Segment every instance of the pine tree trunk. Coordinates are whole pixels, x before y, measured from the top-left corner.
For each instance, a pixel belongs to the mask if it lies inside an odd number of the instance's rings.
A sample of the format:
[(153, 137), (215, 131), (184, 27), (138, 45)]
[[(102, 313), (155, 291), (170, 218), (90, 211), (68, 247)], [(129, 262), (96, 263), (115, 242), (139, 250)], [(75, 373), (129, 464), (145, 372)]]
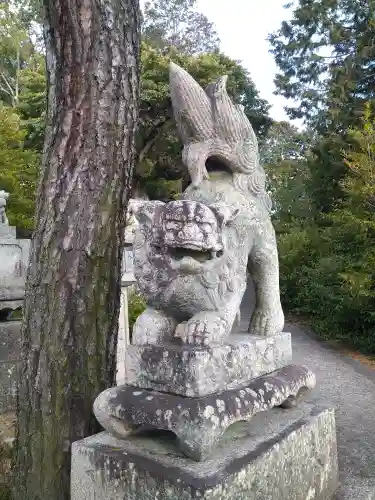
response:
[(71, 443), (100, 430), (91, 412), (93, 400), (103, 390), (115, 382), (115, 359), (120, 298), (120, 269), (126, 205), (131, 181), (134, 153), (134, 137), (138, 108), (139, 84), (139, 27), (140, 21), (138, 0), (44, 0), (46, 25), (45, 30), (48, 77), (48, 118), (41, 180), (38, 195), (35, 233), (32, 240), (22, 335), (22, 370), (19, 389), (18, 410), (17, 454), (15, 464), (15, 500), (67, 500), (70, 496), (70, 455)]

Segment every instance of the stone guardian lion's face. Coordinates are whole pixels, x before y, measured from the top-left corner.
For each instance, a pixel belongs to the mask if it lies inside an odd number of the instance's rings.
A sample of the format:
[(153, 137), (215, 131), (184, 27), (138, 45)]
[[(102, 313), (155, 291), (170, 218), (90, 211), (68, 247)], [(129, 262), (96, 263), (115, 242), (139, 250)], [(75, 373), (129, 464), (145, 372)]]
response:
[[(154, 202), (153, 209), (144, 205), (138, 213), (138, 218), (145, 237), (149, 261), (161, 270), (169, 274), (171, 278), (176, 275), (191, 275), (204, 272), (219, 265), (224, 256), (225, 250), (225, 242), (223, 238), (223, 227), (237, 214), (227, 208), (219, 205), (208, 206), (194, 201), (184, 200), (163, 204), (159, 202)], [(149, 212), (145, 217), (145, 210)]]

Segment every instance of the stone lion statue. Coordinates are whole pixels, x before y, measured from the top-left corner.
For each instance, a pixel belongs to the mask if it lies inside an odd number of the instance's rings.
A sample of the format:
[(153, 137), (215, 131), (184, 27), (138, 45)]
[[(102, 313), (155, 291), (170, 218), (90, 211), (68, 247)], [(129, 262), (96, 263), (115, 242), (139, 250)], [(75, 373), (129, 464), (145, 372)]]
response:
[(4, 190), (0, 190), (0, 224), (3, 224), (8, 225), (9, 223), (8, 219), (6, 215), (6, 206), (7, 200), (9, 197), (9, 193), (5, 192)]
[(175, 64), (171, 64), (170, 73), (171, 96), (175, 119), (184, 146), (183, 159), (191, 178), (191, 184), (178, 200), (167, 203), (147, 201), (139, 205), (135, 214), (139, 223), (134, 242), (134, 256), (135, 274), (140, 289), (147, 301), (148, 307), (137, 320), (133, 330), (133, 344), (158, 344), (178, 336), (183, 342), (196, 345), (206, 345), (224, 340), (232, 330), (247, 284), (247, 270), (251, 275), (255, 286), (256, 302), (249, 329), (253, 334), (270, 336), (283, 330), (284, 317), (280, 301), (277, 245), (270, 217), (271, 203), (265, 187), (265, 174), (259, 163), (257, 139), (242, 107), (233, 103), (226, 92), (226, 76), (203, 90), (188, 73)]

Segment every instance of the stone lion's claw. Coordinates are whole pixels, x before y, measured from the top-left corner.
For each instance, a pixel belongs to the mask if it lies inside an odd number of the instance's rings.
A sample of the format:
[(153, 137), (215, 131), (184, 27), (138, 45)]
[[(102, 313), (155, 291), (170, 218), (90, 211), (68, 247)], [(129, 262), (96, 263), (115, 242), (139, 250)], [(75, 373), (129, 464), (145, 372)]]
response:
[(281, 332), (283, 330), (284, 322), (284, 316), (280, 305), (280, 308), (272, 309), (268, 310), (258, 309), (255, 310), (252, 316), (249, 328), (249, 333), (256, 335), (263, 336), (271, 336)]

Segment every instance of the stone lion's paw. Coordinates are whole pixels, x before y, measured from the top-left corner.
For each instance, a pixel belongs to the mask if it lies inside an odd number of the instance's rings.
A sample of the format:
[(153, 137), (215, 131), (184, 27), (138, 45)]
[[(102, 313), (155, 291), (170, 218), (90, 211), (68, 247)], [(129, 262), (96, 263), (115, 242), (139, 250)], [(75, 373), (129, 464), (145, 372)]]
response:
[(280, 306), (275, 312), (274, 308), (272, 311), (260, 309), (256, 309), (253, 314), (251, 320), (249, 331), (252, 334), (262, 336), (271, 336), (281, 332), (284, 326), (284, 315)]
[(214, 342), (216, 342), (225, 337), (226, 331), (226, 325), (224, 321), (219, 318), (203, 317), (199, 318), (193, 317), (184, 324), (184, 331), (181, 337), (184, 342), (191, 345), (202, 346), (207, 346)]
[(186, 325), (186, 343), (193, 345), (203, 346), (204, 345), (208, 345), (209, 341), (208, 329), (208, 325), (203, 321), (198, 319), (196, 320), (190, 320)]

